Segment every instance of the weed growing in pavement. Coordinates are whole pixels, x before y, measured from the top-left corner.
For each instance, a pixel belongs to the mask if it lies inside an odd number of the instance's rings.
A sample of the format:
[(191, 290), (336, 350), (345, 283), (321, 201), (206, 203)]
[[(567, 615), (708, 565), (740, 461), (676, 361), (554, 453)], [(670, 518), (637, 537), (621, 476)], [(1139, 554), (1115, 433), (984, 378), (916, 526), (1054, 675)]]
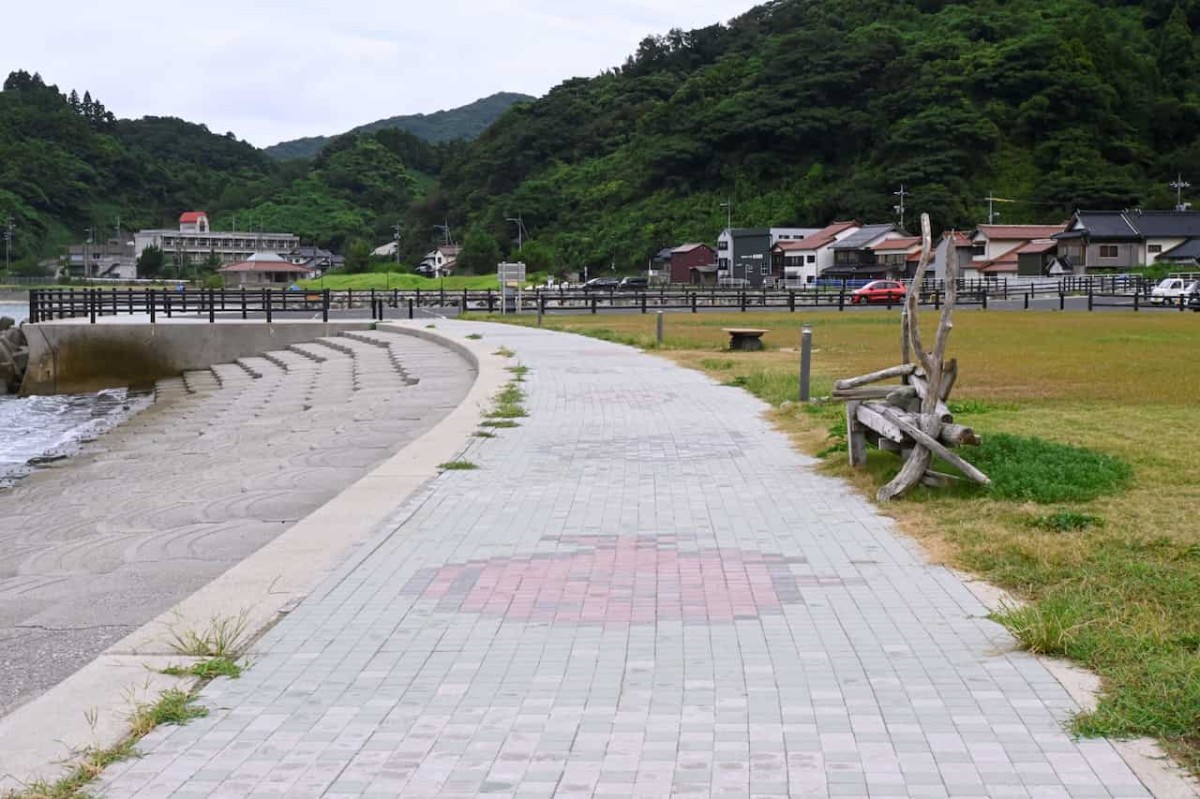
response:
[(175, 666), (164, 669), (161, 673), (172, 676), (192, 676), (207, 680), (223, 677), (234, 679), (240, 678), (243, 668), (234, 660), (227, 657), (215, 657), (199, 661), (186, 667)]
[(515, 352), (507, 347), (500, 347), (494, 354), (500, 357), (511, 358), (515, 356)]
[(485, 420), (482, 425), (494, 429), (512, 429), (520, 427), (520, 423), (507, 419), (498, 419), (494, 420)]
[(496, 434), (490, 431), (481, 429), (482, 430), (478, 430), (474, 433), (474, 437), (484, 439), (489, 439), (496, 438)]
[(54, 782), (37, 781), (20, 790), (4, 794), (5, 799), (92, 799), (86, 788), (110, 766), (137, 756), (136, 742), (160, 725), (181, 725), (208, 714), (207, 708), (197, 705), (195, 695), (174, 688), (163, 692), (154, 703), (136, 705), (129, 716), (131, 733), (116, 745), (102, 749), (90, 749), (80, 754), (78, 761), (65, 776)]
[(476, 470), (480, 467), (472, 462), (464, 460), (457, 460), (440, 464), (438, 468), (444, 471), (461, 471)]
[(480, 340), (484, 337), (480, 334), (476, 334), (472, 333), (474, 334), (469, 334), (465, 337), (470, 340)]
[(528, 416), (523, 404), (525, 395), (519, 386), (517, 380), (513, 380), (505, 386), (495, 399), (495, 405), (492, 411), (485, 415), (487, 419), (509, 419), (522, 418)]
[(529, 371), (528, 367), (521, 365), (510, 367), (506, 369), (515, 376), (514, 380), (519, 383), (524, 382), (525, 378)]
[(244, 611), (235, 617), (213, 616), (206, 630), (200, 631), (170, 627), (168, 645), (179, 654), (203, 658), (228, 658), (235, 657), (246, 643), (248, 620), (247, 613)]

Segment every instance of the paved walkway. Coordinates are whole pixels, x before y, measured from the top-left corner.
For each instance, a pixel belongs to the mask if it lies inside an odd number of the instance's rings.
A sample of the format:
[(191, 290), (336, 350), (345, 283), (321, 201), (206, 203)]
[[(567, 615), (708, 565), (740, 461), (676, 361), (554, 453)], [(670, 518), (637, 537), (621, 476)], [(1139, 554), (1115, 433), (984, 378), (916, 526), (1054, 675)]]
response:
[[(236, 564), (326, 502), (433, 425), (460, 403), (472, 382), (469, 366), (440, 346), (410, 337), (365, 333), (324, 339), (159, 382), (156, 403), (86, 447), (78, 456), (21, 481), (0, 496), (0, 716), (54, 686), (113, 644)], [(0, 751), (0, 777), (6, 759)]]
[(439, 321), (439, 333), (482, 332), (486, 342), (507, 345), (528, 368), (529, 419), (468, 452), (481, 469), (445, 473), (409, 505), (411, 517), (367, 546), (265, 637), (242, 679), (215, 681), (202, 695), (212, 714), (183, 728), (163, 728), (144, 741), (145, 757), (111, 769), (100, 789), (106, 797), (672, 796), (1069, 797), (1146, 796), (1145, 790), (1106, 740), (1073, 742), (1062, 726), (1075, 706), (1054, 678), (1033, 658), (1012, 651), (1010, 638), (952, 573), (929, 565), (867, 502), (821, 475), (760, 417), (763, 406), (747, 394), (626, 348), (558, 333)]

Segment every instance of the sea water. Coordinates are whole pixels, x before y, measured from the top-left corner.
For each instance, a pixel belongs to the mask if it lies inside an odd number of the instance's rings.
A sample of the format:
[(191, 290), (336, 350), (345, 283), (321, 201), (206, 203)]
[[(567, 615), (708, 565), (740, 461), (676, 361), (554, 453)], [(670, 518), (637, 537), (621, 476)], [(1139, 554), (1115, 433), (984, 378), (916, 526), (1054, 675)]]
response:
[[(36, 468), (39, 463), (69, 457), (85, 442), (96, 438), (150, 402), (149, 395), (132, 394), (123, 388), (90, 394), (31, 397), (0, 396), (0, 485), (4, 485)], [(18, 304), (0, 304), (0, 316), (8, 316), (20, 322), (27, 318), (27, 306)]]

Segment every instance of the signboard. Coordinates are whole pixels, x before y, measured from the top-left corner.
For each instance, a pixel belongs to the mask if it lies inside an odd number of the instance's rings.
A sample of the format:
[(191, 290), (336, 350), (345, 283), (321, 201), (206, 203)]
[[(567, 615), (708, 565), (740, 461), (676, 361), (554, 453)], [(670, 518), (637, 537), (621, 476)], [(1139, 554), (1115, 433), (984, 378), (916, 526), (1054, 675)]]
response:
[(498, 278), (501, 295), (501, 314), (511, 312), (517, 312), (521, 311), (523, 289), (526, 281), (526, 264), (522, 262), (515, 263), (502, 263), (498, 265)]

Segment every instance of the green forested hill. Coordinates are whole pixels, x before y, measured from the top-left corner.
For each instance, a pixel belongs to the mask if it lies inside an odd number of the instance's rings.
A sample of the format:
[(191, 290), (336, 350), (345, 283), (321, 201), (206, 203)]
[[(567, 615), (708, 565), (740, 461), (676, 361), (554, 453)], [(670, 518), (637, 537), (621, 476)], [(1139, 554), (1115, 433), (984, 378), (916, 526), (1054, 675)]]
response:
[[(352, 129), (349, 134), (372, 133), (383, 130), (396, 129), (405, 131), (433, 144), (475, 138), (513, 105), (535, 99), (531, 96), (515, 93), (498, 93), (461, 107), (432, 113), (392, 117)], [(308, 137), (281, 143), (265, 148), (264, 152), (271, 157), (280, 160), (315, 157), (320, 150), (332, 141), (334, 137)]]
[(591, 80), (567, 81), (541, 100), (514, 108), (447, 167), (441, 179), (453, 220), (506, 242), (513, 232), (503, 218), (521, 213), (534, 238), (575, 264), (640, 263), (660, 246), (690, 239), (712, 240), (724, 223), (723, 199), (733, 197), (735, 225), (824, 224), (838, 216), (888, 220), (900, 184), (912, 192), (909, 208), (931, 213), (937, 225), (965, 227), (980, 221), (988, 192), (1027, 202), (1003, 207), (1004, 221), (1060, 220), (1074, 207), (1170, 207), (1174, 199), (1166, 185), (1179, 171), (1200, 179), (1200, 68), (1194, 34), (1200, 19), (1198, 0), (974, 0), (779, 0), (754, 9), (730, 24), (646, 39), (624, 66)]
[(338, 138), (325, 147), (311, 164), (280, 164), (232, 134), (218, 135), (202, 126), (171, 118), (117, 119), (89, 95), (64, 94), (35, 74), (16, 72), (8, 77), (0, 94), (0, 230), (10, 215), (14, 221), (13, 257), (26, 268), (41, 257), (59, 252), (66, 243), (82, 241), (85, 227), (96, 228), (98, 237), (110, 236), (118, 220), (126, 231), (144, 227), (173, 226), (182, 210), (206, 209), (217, 225), (237, 224), (243, 229), (272, 229), (296, 232), (305, 240), (340, 249), (351, 239), (376, 240), (401, 218), (441, 164), (442, 152), (416, 137), (398, 130)]

